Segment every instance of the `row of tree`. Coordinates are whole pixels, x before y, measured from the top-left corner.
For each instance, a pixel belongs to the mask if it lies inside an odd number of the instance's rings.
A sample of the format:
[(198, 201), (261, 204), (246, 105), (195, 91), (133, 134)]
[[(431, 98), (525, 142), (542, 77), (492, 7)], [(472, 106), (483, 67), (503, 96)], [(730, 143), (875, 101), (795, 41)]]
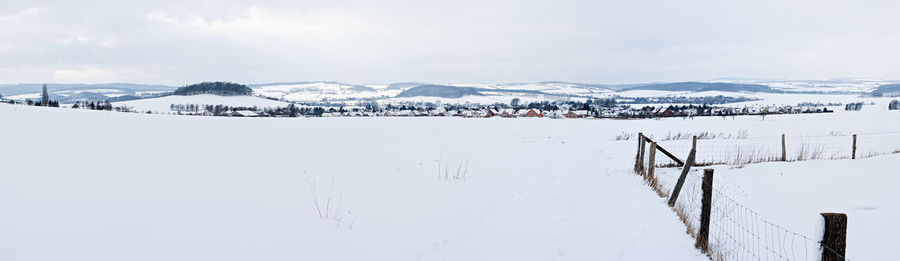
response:
[(73, 109), (83, 109), (98, 110), (102, 110), (111, 111), (115, 109), (117, 111), (128, 111), (121, 108), (114, 107), (109, 101), (76, 101), (72, 106)]
[(255, 113), (259, 116), (268, 117), (292, 117), (309, 116), (318, 117), (327, 111), (321, 107), (299, 107), (293, 104), (283, 107), (268, 107), (246, 106), (212, 105), (186, 104), (172, 104), (169, 108), (179, 114), (200, 115), (225, 116), (231, 116), (240, 111), (250, 111)]
[[(36, 106), (55, 107), (59, 107), (59, 102), (57, 101), (49, 100), (49, 99), (44, 102), (44, 100), (39, 101), (35, 101), (27, 98), (26, 103), (28, 105)], [(10, 103), (14, 103), (14, 101), (10, 101)]]

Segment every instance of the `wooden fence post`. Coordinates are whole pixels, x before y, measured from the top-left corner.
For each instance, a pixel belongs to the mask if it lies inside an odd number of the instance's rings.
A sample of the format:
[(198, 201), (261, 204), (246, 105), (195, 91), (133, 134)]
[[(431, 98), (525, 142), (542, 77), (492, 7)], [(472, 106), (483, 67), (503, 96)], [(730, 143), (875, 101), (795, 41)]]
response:
[(681, 174), (674, 188), (671, 196), (668, 202), (669, 207), (674, 207), (676, 201), (680, 193), (680, 191), (683, 185), (687, 175), (691, 167), (694, 163), (695, 156), (696, 150), (691, 150), (685, 164)]
[(822, 246), (822, 261), (844, 261), (846, 253), (846, 242), (847, 216), (843, 213), (821, 213), (825, 221), (825, 226), (823, 238), (821, 242)]
[(704, 169), (702, 188), (702, 200), (700, 227), (697, 235), (695, 246), (701, 249), (704, 253), (708, 253), (709, 249), (709, 235), (710, 221), (712, 202), (713, 179), (714, 169)]
[(644, 166), (645, 161), (646, 141), (642, 136), (640, 148), (639, 157), (639, 166), (638, 168), (639, 174), (643, 175), (645, 172), (645, 164)]
[(637, 138), (638, 143), (636, 156), (635, 161), (635, 165), (634, 169), (637, 173), (639, 170), (641, 149), (643, 141), (643, 136), (642, 132), (639, 132)]
[(857, 145), (857, 135), (855, 134), (853, 134), (853, 138), (852, 155), (852, 159), (856, 159)]
[(782, 154), (781, 161), (785, 161), (787, 160), (786, 153), (786, 145), (785, 134), (782, 134), (781, 140), (782, 148)]
[(656, 142), (652, 142), (650, 147), (648, 163), (648, 170), (646, 176), (645, 174), (645, 178), (649, 181), (653, 179), (655, 170), (655, 157), (657, 148), (657, 144)]
[(696, 150), (697, 146), (697, 136), (693, 136), (692, 141), (692, 150)]

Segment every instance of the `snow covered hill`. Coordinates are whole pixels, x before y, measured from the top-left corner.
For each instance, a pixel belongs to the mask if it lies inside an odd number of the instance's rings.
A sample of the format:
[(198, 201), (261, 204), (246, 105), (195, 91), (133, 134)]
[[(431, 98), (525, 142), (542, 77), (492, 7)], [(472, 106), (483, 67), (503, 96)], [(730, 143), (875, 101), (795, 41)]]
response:
[(334, 82), (308, 82), (252, 85), (256, 94), (289, 101), (308, 102), (342, 102), (351, 104), (361, 101), (375, 101), (388, 103), (409, 102), (480, 103), (480, 104), (509, 103), (511, 99), (518, 98), (524, 102), (538, 101), (581, 100), (588, 98), (631, 97), (650, 97), (687, 95), (691, 96), (706, 93), (731, 97), (764, 96), (777, 93), (804, 94), (858, 95), (871, 92), (880, 85), (890, 83), (889, 81), (857, 79), (802, 81), (741, 79), (725, 79), (705, 82), (687, 82), (659, 84), (655, 83), (643, 84), (617, 85), (591, 84), (553, 81), (549, 82), (529, 83), (484, 84), (476, 83), (442, 83), (438, 84), (409, 82), (386, 85), (359, 85)]
[(238, 106), (251, 107), (255, 106), (260, 107), (284, 107), (288, 105), (286, 102), (278, 101), (252, 96), (222, 96), (207, 94), (193, 95), (187, 96), (173, 95), (162, 97), (112, 103), (115, 106), (127, 106), (137, 111), (142, 112), (150, 111), (153, 112), (170, 112), (170, 105), (177, 104), (217, 105)]
[(401, 90), (389, 90), (385, 88), (388, 86), (376, 85), (354, 85), (335, 82), (299, 82), (297, 83), (283, 83), (252, 85), (255, 94), (289, 101), (306, 102), (314, 102), (328, 100), (335, 100), (339, 101), (343, 100), (372, 99), (392, 97), (399, 93)]

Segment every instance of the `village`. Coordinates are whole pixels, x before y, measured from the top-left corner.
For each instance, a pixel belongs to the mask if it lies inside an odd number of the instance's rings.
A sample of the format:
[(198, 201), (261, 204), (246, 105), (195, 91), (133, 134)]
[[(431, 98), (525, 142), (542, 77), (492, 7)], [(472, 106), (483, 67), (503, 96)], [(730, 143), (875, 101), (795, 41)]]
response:
[[(106, 101), (92, 102), (79, 102), (69, 105), (55, 105), (54, 101), (42, 102), (4, 100), (3, 103), (39, 106), (59, 107), (77, 109), (102, 110), (134, 113), (234, 117), (451, 117), (474, 118), (539, 118), (562, 119), (605, 118), (629, 119), (646, 118), (724, 116), (788, 114), (823, 113), (834, 112), (828, 107), (837, 108), (843, 106), (846, 111), (859, 111), (864, 103), (829, 104), (806, 103), (795, 105), (744, 106), (700, 105), (618, 105), (614, 103), (566, 102), (549, 102), (531, 103), (521, 106), (513, 106), (501, 103), (488, 106), (476, 104), (446, 105), (431, 103), (414, 103), (398, 105), (359, 104), (346, 106), (336, 105), (329, 105), (316, 106), (298, 103), (292, 103), (282, 107), (213, 105), (207, 104), (171, 104), (168, 111), (140, 111), (126, 105), (115, 106)], [(897, 110), (899, 104), (895, 101), (889, 106), (891, 110)]]
[[(292, 103), (285, 107), (272, 108), (259, 106), (241, 107), (222, 105), (176, 104), (169, 105), (171, 112), (138, 111), (127, 107), (113, 107), (115, 111), (157, 114), (168, 114), (202, 116), (245, 117), (450, 117), (473, 118), (539, 118), (562, 119), (606, 118), (630, 119), (643, 118), (761, 115), (819, 113), (828, 113), (833, 112), (828, 106), (841, 108), (842, 104), (829, 104), (807, 103), (790, 106), (747, 106), (739, 107), (700, 105), (646, 105), (642, 106), (622, 105), (606, 102), (601, 103), (581, 102), (545, 102), (536, 102), (521, 106), (514, 106), (500, 103), (489, 106), (475, 104), (455, 105), (444, 105), (432, 103), (422, 103), (395, 105), (362, 104), (354, 106), (316, 106)], [(852, 106), (845, 106), (845, 110), (858, 111), (863, 104), (847, 104)], [(91, 108), (82, 104), (81, 108)]]
[[(71, 104), (63, 104), (51, 99), (45, 85), (40, 99), (28, 99), (20, 100), (2, 99), (4, 103), (79, 109), (99, 110), (151, 114), (235, 117), (451, 117), (474, 118), (534, 118), (567, 119), (602, 118), (628, 119), (681, 117), (760, 115), (820, 113), (829, 113), (843, 106), (845, 111), (859, 111), (865, 106), (875, 106), (875, 103), (817, 103), (805, 102), (794, 105), (751, 105), (741, 102), (703, 105), (668, 103), (635, 103), (634, 99), (619, 100), (615, 98), (555, 101), (534, 101), (524, 104), (516, 97), (508, 103), (496, 103), (488, 105), (475, 103), (453, 104), (436, 102), (408, 102), (380, 104), (375, 101), (363, 101), (355, 104), (318, 102), (307, 103), (285, 101), (263, 96), (252, 97), (254, 104), (248, 105), (220, 104), (216, 101), (205, 104), (195, 103), (177, 104), (161, 101), (169, 108), (161, 109), (134, 108), (127, 103), (112, 103), (108, 101), (77, 101)], [(893, 100), (888, 106), (889, 111), (900, 109), (900, 102)], [(712, 98), (700, 100), (723, 101), (722, 96)], [(257, 101), (274, 101), (276, 104), (262, 104)], [(240, 86), (246, 88), (247, 98), (251, 92), (248, 87)]]
[(627, 105), (608, 107), (587, 105), (589, 106), (564, 106), (551, 109), (531, 108), (467, 107), (405, 107), (377, 110), (362, 108), (354, 108), (349, 110), (342, 108), (336, 109), (332, 108), (321, 114), (321, 117), (444, 117), (487, 118), (498, 117), (505, 118), (540, 118), (563, 119), (592, 118), (653, 118), (676, 117), (717, 116), (788, 114), (815, 113), (829, 113), (834, 111), (822, 106), (779, 106), (715, 107), (707, 105), (655, 106), (634, 107)]

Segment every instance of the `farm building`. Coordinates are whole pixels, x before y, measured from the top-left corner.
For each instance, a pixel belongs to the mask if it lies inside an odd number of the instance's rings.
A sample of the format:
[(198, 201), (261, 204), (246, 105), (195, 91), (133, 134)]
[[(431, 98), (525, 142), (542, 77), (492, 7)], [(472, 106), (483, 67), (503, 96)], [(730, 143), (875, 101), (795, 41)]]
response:
[(845, 111), (859, 111), (863, 107), (863, 103), (861, 102), (857, 102), (859, 103), (849, 103), (845, 105)]

